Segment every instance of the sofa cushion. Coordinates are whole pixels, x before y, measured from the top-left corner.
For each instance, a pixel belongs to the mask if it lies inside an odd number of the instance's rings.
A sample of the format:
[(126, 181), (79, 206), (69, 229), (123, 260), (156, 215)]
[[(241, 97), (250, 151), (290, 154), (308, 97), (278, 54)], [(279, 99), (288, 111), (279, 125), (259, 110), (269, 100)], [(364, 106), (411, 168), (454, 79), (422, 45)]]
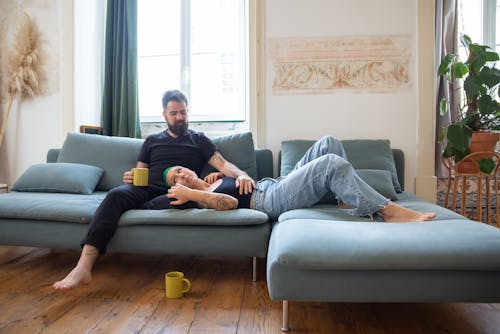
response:
[(105, 192), (95, 192), (90, 195), (58, 193), (20, 192), (12, 192), (1, 195), (0, 206), (0, 218), (23, 219), (45, 221), (52, 221), (78, 223), (89, 223), (95, 211), (104, 198), (106, 194)]
[[(279, 222), (290, 220), (297, 219), (337, 220), (335, 221), (373, 221), (368, 217), (359, 217), (351, 214), (351, 209), (342, 209), (337, 206), (329, 204), (320, 204), (311, 208), (291, 210), (284, 213), (279, 216)], [(421, 199), (414, 195), (406, 192), (397, 194), (397, 203), (402, 206), (419, 212), (435, 212), (436, 216), (435, 220), (467, 220), (464, 216), (435, 204), (430, 203)]]
[(68, 163), (43, 163), (33, 165), (28, 168), (13, 185), (12, 190), (22, 192), (43, 192), (50, 193), (57, 192), (64, 193), (87, 194), (92, 194), (103, 173), (103, 169), (99, 167), (89, 165)]
[[(393, 155), (389, 140), (381, 140), (362, 139), (358, 140), (343, 140), (341, 141), (346, 152), (347, 158), (356, 170), (362, 169), (385, 170), (391, 172), (391, 181), (396, 192), (401, 192), (402, 190), (397, 177), (397, 173)], [(281, 153), (281, 162), (280, 175), (287, 175), (310, 147), (314, 144), (315, 140), (290, 140), (282, 142)]]
[(277, 223), (273, 228), (269, 249), (269, 263), (275, 262), (283, 266), (307, 270), (500, 270), (500, 234), (500, 229), (481, 223), (463, 219), (439, 221), (404, 223), (349, 222), (307, 219), (296, 219)]
[(356, 171), (359, 176), (363, 180), (374, 189), (383, 196), (392, 200), (397, 200), (397, 195), (393, 186), (392, 179), (392, 173), (386, 170), (368, 169), (357, 169)]
[(402, 191), (401, 186), (399, 183), (393, 154), (389, 140), (357, 139), (359, 140), (341, 140), (348, 159), (354, 167), (356, 169), (373, 169), (386, 170), (391, 173), (392, 182), (395, 190), (398, 193)]
[(188, 225), (235, 226), (243, 226), (264, 224), (268, 222), (268, 216), (264, 213), (259, 211), (248, 209), (242, 209), (223, 211), (218, 211), (211, 209), (188, 209), (184, 210), (174, 209), (164, 209), (160, 210), (129, 210), (122, 215), (119, 222), (120, 226), (133, 225), (171, 225), (184, 226)]
[(96, 188), (99, 191), (107, 191), (123, 183), (123, 173), (128, 170), (136, 166), (137, 159), (139, 151), (143, 143), (143, 139), (138, 139), (119, 137), (112, 137), (97, 135), (74, 133), (68, 133), (58, 158), (57, 162), (76, 163), (98, 166), (103, 169), (104, 173)]
[[(247, 132), (245, 133), (234, 134), (213, 138), (212, 141), (219, 147), (221, 155), (228, 161), (232, 163), (244, 171), (255, 180), (257, 177), (257, 167), (254, 144), (251, 132)], [(216, 171), (211, 166), (207, 164), (201, 174), (202, 178), (211, 172)]]

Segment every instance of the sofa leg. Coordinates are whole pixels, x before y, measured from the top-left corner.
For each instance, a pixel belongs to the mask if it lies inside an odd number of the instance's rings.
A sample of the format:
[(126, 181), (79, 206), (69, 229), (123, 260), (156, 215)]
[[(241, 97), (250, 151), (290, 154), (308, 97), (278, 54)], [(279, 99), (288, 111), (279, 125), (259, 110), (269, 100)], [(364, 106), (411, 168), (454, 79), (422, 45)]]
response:
[(254, 257), (252, 257), (252, 266), (253, 270), (252, 275), (252, 281), (255, 282), (256, 282), (257, 278), (257, 259), (254, 255)]
[(290, 330), (289, 325), (289, 315), (288, 304), (288, 300), (283, 300), (282, 305), (282, 326), (281, 331), (287, 332)]

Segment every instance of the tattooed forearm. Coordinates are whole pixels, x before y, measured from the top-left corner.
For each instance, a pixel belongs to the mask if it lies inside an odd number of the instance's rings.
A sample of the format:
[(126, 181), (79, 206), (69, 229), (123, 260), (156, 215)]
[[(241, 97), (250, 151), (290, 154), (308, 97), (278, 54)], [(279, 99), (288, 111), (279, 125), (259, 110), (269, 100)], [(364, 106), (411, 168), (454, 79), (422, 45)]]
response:
[(210, 193), (211, 194), (206, 194), (202, 200), (198, 201), (199, 206), (203, 208), (209, 208), (214, 209), (219, 211), (232, 210), (237, 208), (238, 204), (238, 200), (230, 195)]
[(226, 196), (221, 195), (217, 195), (216, 199), (215, 197), (216, 202), (217, 210), (231, 210), (235, 208), (234, 198), (229, 198)]

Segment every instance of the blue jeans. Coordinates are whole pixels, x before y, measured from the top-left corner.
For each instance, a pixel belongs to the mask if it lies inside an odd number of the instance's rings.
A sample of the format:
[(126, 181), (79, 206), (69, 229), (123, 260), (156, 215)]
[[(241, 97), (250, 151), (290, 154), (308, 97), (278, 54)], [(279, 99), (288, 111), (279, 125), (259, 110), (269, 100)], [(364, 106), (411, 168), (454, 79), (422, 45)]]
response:
[(359, 216), (370, 216), (383, 208), (390, 200), (379, 194), (359, 177), (351, 164), (347, 161), (345, 152), (340, 141), (330, 136), (325, 136), (316, 142), (305, 154), (295, 166), (293, 171), (289, 174), (276, 179), (266, 178), (259, 181), (256, 186), (253, 202), (254, 209), (264, 212), (275, 220), (282, 212), (300, 208), (307, 208), (313, 206), (330, 190), (342, 202), (352, 207), (352, 214)]

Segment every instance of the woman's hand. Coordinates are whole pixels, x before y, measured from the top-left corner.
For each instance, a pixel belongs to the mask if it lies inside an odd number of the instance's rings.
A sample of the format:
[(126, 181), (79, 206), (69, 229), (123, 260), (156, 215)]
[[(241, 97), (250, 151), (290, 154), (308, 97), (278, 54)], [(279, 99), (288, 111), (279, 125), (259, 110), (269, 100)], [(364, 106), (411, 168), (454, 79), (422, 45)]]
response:
[(219, 172), (213, 172), (209, 174), (204, 178), (204, 181), (210, 184), (212, 184), (219, 179), (223, 178), (225, 176), (223, 173)]
[(191, 195), (191, 194), (193, 190), (183, 185), (177, 183), (177, 184), (171, 187), (168, 191), (167, 197), (176, 199), (175, 201), (171, 201), (170, 204), (175, 205), (181, 205), (191, 200), (192, 200)]

